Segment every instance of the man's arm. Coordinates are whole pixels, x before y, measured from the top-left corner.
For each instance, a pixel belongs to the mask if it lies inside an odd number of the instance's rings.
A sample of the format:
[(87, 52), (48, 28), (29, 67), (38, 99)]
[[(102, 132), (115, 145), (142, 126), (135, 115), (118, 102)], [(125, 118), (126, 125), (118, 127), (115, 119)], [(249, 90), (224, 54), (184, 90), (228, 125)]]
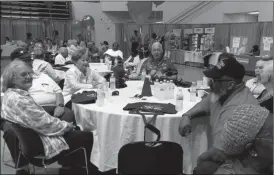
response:
[(191, 120), (196, 117), (202, 116), (206, 116), (210, 115), (210, 95), (209, 95), (203, 99), (192, 108), (184, 114), (182, 115), (188, 116), (190, 120)]

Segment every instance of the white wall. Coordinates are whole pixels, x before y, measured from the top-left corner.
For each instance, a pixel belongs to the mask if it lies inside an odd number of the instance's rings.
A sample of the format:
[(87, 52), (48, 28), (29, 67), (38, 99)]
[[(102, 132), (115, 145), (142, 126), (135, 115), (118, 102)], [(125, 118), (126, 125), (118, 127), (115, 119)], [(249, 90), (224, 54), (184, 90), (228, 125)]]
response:
[(273, 19), (273, 2), (263, 2), (257, 1), (259, 2), (222, 2), (206, 12), (189, 22), (191, 24), (197, 24), (218, 23), (222, 23), (227, 22), (223, 20), (225, 19), (224, 14), (231, 13), (242, 13), (255, 11), (259, 11), (259, 16), (258, 21), (261, 22), (272, 21)]
[(101, 42), (104, 41), (108, 41), (111, 46), (114, 41), (115, 43), (115, 26), (102, 11), (100, 3), (82, 2), (80, 2), (72, 1), (72, 16), (73, 20), (82, 20), (83, 16), (88, 15), (92, 16), (94, 18), (95, 22), (95, 42), (97, 46), (98, 47), (99, 47)]
[(258, 22), (258, 15), (254, 15), (242, 14), (226, 14), (228, 15), (224, 15), (224, 19), (223, 22), (226, 23), (236, 23), (251, 22)]

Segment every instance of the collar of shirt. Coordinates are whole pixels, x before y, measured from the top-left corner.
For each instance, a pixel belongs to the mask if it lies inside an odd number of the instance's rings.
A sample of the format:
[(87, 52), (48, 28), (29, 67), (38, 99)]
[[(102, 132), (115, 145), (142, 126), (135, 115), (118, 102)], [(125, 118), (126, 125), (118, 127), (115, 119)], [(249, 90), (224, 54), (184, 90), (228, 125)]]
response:
[(238, 85), (236, 87), (232, 92), (230, 92), (227, 94), (223, 96), (219, 99), (220, 104), (223, 105), (224, 105), (224, 103), (230, 99), (237, 93), (245, 88), (245, 85), (243, 81), (242, 83), (241, 83)]
[(30, 96), (29, 92), (21, 89), (15, 88), (10, 88), (9, 91), (13, 91), (18, 93), (19, 94), (23, 96)]

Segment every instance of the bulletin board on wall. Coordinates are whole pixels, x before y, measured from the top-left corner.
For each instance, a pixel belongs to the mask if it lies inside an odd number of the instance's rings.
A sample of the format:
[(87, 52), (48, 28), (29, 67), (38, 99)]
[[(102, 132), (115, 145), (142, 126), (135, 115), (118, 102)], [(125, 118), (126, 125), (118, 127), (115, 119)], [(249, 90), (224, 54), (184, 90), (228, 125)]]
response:
[(230, 52), (236, 55), (240, 55), (242, 54), (249, 53), (248, 49), (247, 51), (247, 46), (248, 38), (243, 36), (231, 36), (230, 43), (230, 48), (231, 48)]
[(271, 55), (271, 51), (273, 47), (273, 37), (263, 37), (261, 38), (260, 51), (260, 56), (264, 56), (268, 55), (269, 56)]

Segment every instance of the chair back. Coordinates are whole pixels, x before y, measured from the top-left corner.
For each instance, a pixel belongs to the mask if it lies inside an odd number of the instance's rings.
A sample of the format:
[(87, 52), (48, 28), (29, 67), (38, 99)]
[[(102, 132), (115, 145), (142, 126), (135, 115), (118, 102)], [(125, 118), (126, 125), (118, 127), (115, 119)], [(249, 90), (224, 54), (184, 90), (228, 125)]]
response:
[(12, 123), (12, 125), (11, 126), (17, 137), (19, 141), (21, 151), (22, 151), (24, 155), (28, 158), (32, 158), (39, 155), (44, 155), (44, 149), (43, 144), (40, 137), (39, 137), (38, 133), (31, 129), (23, 127), (18, 124)]
[(125, 145), (120, 149), (118, 156), (118, 173), (121, 174), (178, 174), (182, 174), (183, 160), (183, 152), (182, 147), (178, 144), (173, 142), (163, 141), (157, 142), (136, 142)]

